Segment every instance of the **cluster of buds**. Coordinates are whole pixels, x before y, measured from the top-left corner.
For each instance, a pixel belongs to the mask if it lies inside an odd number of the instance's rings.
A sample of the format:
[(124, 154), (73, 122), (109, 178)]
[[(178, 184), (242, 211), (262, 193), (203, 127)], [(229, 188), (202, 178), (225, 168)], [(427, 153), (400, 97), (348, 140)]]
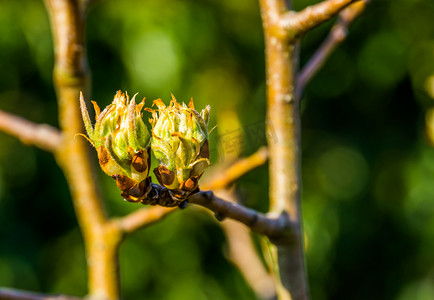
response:
[(193, 193), (198, 190), (198, 182), (205, 170), (210, 164), (209, 157), (208, 134), (208, 125), (210, 106), (208, 106), (199, 113), (194, 108), (193, 100), (192, 98), (188, 106), (179, 104), (172, 94), (172, 99), (168, 107), (159, 98), (153, 102), (158, 108), (157, 110), (147, 109), (151, 111), (153, 117), (150, 121), (152, 128), (152, 151), (161, 164), (153, 170), (160, 184), (170, 190), (172, 198), (181, 202)]
[(166, 107), (160, 99), (153, 101), (158, 109), (144, 108), (152, 112), (153, 118), (149, 120), (152, 126), (152, 138), (142, 118), (142, 110), (144, 106), (144, 100), (137, 105), (135, 101), (135, 96), (130, 100), (127, 94), (118, 91), (115, 96), (113, 102), (102, 111), (96, 103), (92, 101), (94, 107), (96, 123), (93, 127), (82, 95), (80, 95), (80, 102), (82, 115), (89, 142), (94, 146), (97, 152), (100, 166), (105, 173), (115, 179), (124, 199), (131, 202), (154, 203), (149, 201), (153, 186), (149, 176), (149, 170), (151, 163), (150, 149), (152, 144), (152, 151), (161, 164), (153, 170), (160, 184), (169, 190), (172, 201), (161, 204), (167, 206), (179, 205), (191, 195), (198, 191), (198, 181), (209, 164), (208, 131), (207, 127), (210, 108), (209, 105), (199, 114), (194, 108), (192, 99), (189, 106), (179, 104), (173, 96), (170, 105)]

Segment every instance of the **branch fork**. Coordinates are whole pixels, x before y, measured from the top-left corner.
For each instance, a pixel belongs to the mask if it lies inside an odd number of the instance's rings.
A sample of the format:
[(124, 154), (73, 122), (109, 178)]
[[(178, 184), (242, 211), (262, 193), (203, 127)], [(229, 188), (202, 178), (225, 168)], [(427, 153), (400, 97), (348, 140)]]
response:
[(298, 12), (288, 10), (281, 0), (260, 0), (263, 12), (264, 26), (268, 28), (269, 32), (273, 35), (281, 39), (289, 41), (294, 41), (302, 35), (312, 29), (318, 26), (336, 15), (346, 7), (351, 4), (360, 0), (327, 0), (311, 6), (309, 6)]

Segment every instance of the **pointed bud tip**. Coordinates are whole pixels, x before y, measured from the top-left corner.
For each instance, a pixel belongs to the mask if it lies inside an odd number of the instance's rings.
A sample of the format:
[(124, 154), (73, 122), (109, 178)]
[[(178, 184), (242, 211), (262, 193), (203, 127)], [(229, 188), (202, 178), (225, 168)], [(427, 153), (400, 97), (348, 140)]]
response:
[(191, 97), (190, 101), (188, 107), (189, 105), (189, 108), (194, 110), (195, 109), (193, 99), (193, 97)]

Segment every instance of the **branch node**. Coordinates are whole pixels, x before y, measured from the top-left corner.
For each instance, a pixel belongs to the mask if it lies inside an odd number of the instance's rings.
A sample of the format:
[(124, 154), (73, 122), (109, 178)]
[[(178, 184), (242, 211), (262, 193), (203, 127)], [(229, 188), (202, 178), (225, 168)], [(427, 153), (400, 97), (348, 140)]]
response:
[(225, 214), (224, 214), (221, 212), (215, 212), (214, 214), (215, 218), (219, 221), (223, 221), (226, 217)]
[(331, 18), (353, 2), (355, 0), (327, 0), (311, 6), (309, 6), (302, 10), (296, 13), (289, 11), (282, 15), (280, 22), (281, 27), (285, 29), (287, 33), (290, 38), (296, 38), (318, 26)]
[(181, 202), (178, 206), (179, 208), (183, 210), (183, 209), (187, 208), (188, 204), (188, 200), (185, 200)]
[(251, 221), (250, 220), (250, 224), (247, 226), (251, 227), (254, 227), (258, 221), (258, 215), (256, 214), (254, 214)]
[(206, 192), (202, 192), (206, 197), (208, 201), (212, 200), (213, 196), (214, 198), (214, 193), (211, 191), (204, 191)]
[(338, 19), (327, 37), (312, 57), (302, 69), (298, 77), (295, 95), (296, 100), (300, 100), (305, 87), (324, 64), (327, 59), (340, 43), (344, 41), (348, 33), (348, 28), (351, 24), (364, 10), (369, 0), (360, 0), (350, 5), (341, 11)]

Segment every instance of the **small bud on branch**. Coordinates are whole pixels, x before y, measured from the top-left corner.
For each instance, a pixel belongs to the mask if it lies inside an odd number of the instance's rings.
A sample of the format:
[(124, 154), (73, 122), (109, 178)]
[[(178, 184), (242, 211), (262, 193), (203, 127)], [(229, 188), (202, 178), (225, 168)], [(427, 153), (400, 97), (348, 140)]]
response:
[(152, 126), (152, 150), (155, 156), (160, 161), (160, 165), (153, 170), (160, 184), (169, 189), (174, 199), (179, 201), (180, 203), (187, 198), (198, 189), (198, 184), (199, 180), (206, 168), (210, 165), (209, 157), (208, 134), (208, 125), (210, 106), (208, 106), (199, 113), (194, 108), (193, 99), (191, 99), (188, 107), (184, 104), (179, 104), (172, 94), (172, 99), (168, 107), (159, 98), (153, 102), (158, 108), (157, 110), (147, 109), (153, 113), (153, 119), (149, 119)]
[(122, 194), (125, 199), (132, 202), (140, 202), (139, 196), (143, 195), (149, 188), (150, 145), (151, 140), (150, 135), (142, 119), (142, 115), (141, 111), (144, 105), (144, 99), (140, 104), (136, 105), (135, 100), (135, 96), (130, 100), (128, 95), (118, 91), (114, 98), (113, 102), (101, 112), (99, 107), (96, 102), (92, 102), (95, 110), (96, 123), (93, 127), (82, 94), (80, 96), (81, 111), (87, 134), (87, 138), (97, 151), (100, 165), (105, 173), (115, 179), (118, 187), (123, 192)]

